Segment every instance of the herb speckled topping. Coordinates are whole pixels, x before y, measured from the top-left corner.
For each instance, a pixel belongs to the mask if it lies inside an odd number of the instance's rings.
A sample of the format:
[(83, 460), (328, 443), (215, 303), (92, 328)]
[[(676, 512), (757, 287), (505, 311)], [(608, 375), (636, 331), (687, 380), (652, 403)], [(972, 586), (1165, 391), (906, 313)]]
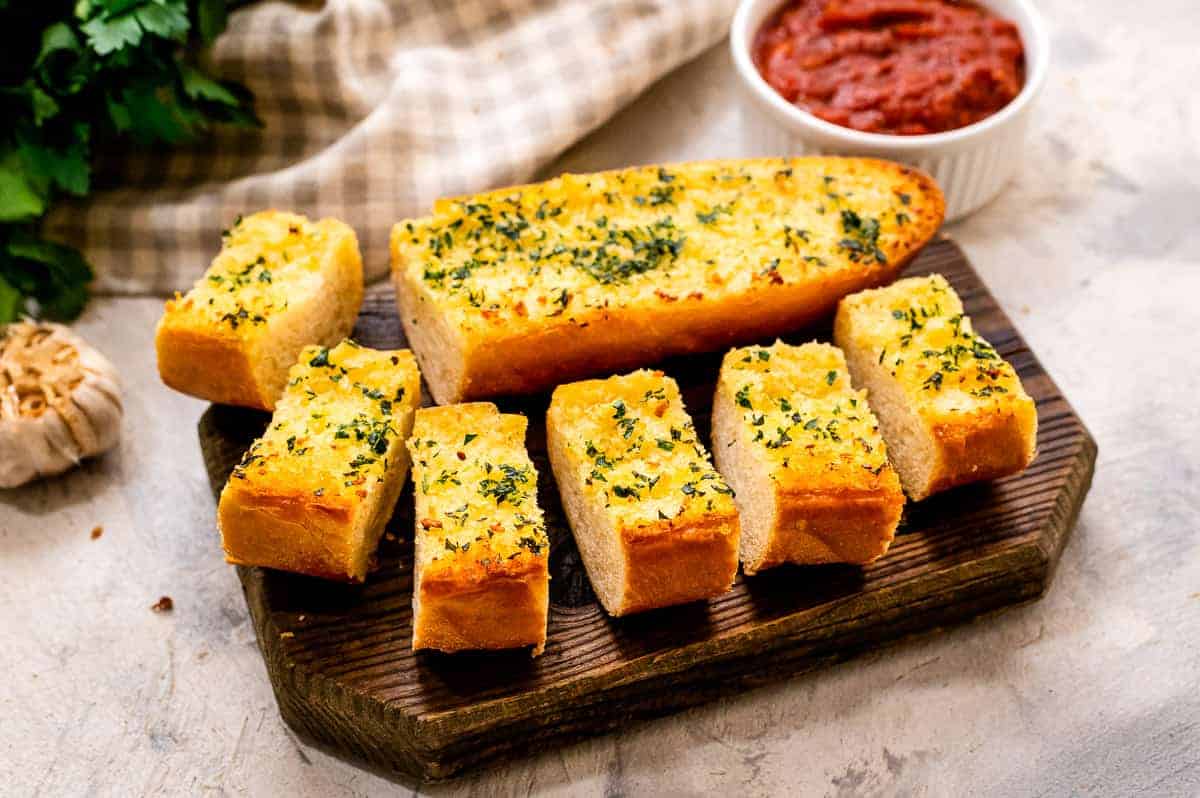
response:
[(465, 555), (484, 566), (499, 565), (526, 555), (543, 558), (548, 557), (549, 543), (541, 509), (537, 503), (537, 473), (524, 448), (526, 422), (523, 416), (499, 414), (493, 405), (480, 403), (420, 410), (408, 446), (413, 458), (419, 534), (427, 538), (417, 550), (425, 563), (453, 556)]
[(173, 309), (193, 309), (227, 332), (243, 336), (266, 324), (272, 313), (286, 309), (289, 302), (306, 299), (319, 285), (320, 259), (329, 241), (329, 231), (325, 222), (309, 222), (304, 216), (274, 212), (262, 212), (237, 220), (230, 229), (224, 231), (222, 248), (205, 274), (185, 297), (173, 301)]
[(1025, 395), (1015, 371), (990, 344), (974, 331), (971, 320), (964, 313), (960, 299), (942, 275), (900, 280), (887, 288), (866, 292), (848, 299), (857, 312), (870, 314), (871, 322), (862, 326), (862, 343), (876, 353), (877, 363), (888, 370), (901, 384), (907, 393), (921, 399), (924, 406), (936, 412), (957, 412), (974, 410)]
[(410, 275), (463, 325), (586, 317), (604, 309), (665, 302), (683, 302), (742, 293), (758, 287), (784, 284), (818, 272), (831, 275), (843, 270), (881, 267), (907, 243), (912, 197), (884, 187), (847, 165), (832, 163), (819, 174), (785, 159), (666, 167), (646, 167), (589, 175), (566, 175), (543, 184), (437, 203), (432, 217), (398, 224), (392, 239)]
[(564, 405), (565, 436), (573, 460), (577, 463), (585, 492), (607, 507), (627, 525), (641, 526), (692, 515), (733, 512), (732, 491), (712, 466), (710, 455), (697, 438), (695, 428), (684, 407), (676, 382), (658, 372), (644, 371), (579, 385), (595, 387), (595, 393), (605, 398), (595, 403), (585, 396)]
[(347, 340), (333, 348), (307, 347), (289, 373), (289, 382), (266, 432), (249, 449), (231, 477), (305, 486), (315, 500), (364, 496), (383, 479), (402, 450), (397, 446), (401, 416), (411, 413), (419, 399), (419, 377), (414, 359), (408, 350), (382, 351), (365, 348)]
[(868, 407), (866, 391), (852, 389), (844, 357), (835, 346), (813, 343), (795, 347), (778, 342), (772, 346), (735, 349), (725, 359), (726, 376), (744, 426), (743, 433), (773, 463), (796, 472), (833, 471), (849, 467), (861, 468), (878, 475), (887, 465), (886, 449), (876, 419)]

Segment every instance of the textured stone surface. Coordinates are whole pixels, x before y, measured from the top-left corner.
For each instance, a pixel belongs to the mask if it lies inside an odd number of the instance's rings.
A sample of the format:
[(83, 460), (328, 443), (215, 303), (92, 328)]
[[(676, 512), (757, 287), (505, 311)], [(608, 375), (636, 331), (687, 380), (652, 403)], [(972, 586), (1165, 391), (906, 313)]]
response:
[[(834, 668), (432, 789), (433, 794), (620, 794), (1037, 795), (1194, 795), (1200, 792), (1200, 536), (1200, 436), (1196, 416), (1200, 267), (1200, 106), (1194, 45), (1200, 10), (1188, 0), (1143, 3), (1043, 1), (1053, 31), (1054, 65), (1018, 180), (991, 206), (951, 230), (1095, 435), (1101, 450), (1093, 487), (1050, 593), (1039, 603)], [(172, 393), (156, 382), (151, 342), (160, 301), (116, 298), (94, 301), (78, 329), (114, 359), (126, 378), (127, 416), (121, 450), (65, 478), (0, 495), (0, 640), (6, 677), (0, 685), (0, 758), (5, 794), (390, 794), (409, 790), (296, 742), (279, 719), (234, 572), (222, 562), (194, 427), (204, 404)], [(721, 47), (671, 77), (561, 160), (556, 169), (584, 170), (642, 162), (743, 154), (728, 58)], [(175, 599), (172, 614), (149, 610), (162, 594)]]

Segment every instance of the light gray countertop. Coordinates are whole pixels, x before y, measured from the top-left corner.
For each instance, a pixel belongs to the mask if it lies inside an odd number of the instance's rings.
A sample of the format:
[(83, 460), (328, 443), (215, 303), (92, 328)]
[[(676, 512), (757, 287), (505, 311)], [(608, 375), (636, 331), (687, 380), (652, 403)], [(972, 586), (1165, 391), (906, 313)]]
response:
[[(867, 795), (1197, 795), (1200, 791), (1200, 447), (1196, 405), (1200, 390), (1200, 92), (1195, 40), (1200, 10), (1192, 1), (1045, 0), (1039, 4), (1051, 21), (1054, 64), (1019, 176), (998, 201), (950, 229), (1097, 438), (1100, 452), (1094, 483), (1052, 586), (1040, 602), (828, 669), (431, 789), (432, 793), (621, 795), (760, 794)], [(205, 404), (165, 390), (155, 376), (151, 334), (162, 305), (158, 299), (104, 298), (92, 302), (78, 329), (112, 358), (125, 376), (127, 412), (121, 449), (67, 477), (0, 495), (0, 644), (6, 676), (0, 683), (0, 792), (14, 795), (137, 794), (368, 795), (410, 790), (299, 743), (279, 718), (234, 571), (223, 563), (194, 426)], [(587, 170), (643, 162), (744, 154), (729, 59), (721, 46), (676, 73), (568, 154), (553, 169)], [(174, 598), (174, 613), (150, 612), (160, 594)]]

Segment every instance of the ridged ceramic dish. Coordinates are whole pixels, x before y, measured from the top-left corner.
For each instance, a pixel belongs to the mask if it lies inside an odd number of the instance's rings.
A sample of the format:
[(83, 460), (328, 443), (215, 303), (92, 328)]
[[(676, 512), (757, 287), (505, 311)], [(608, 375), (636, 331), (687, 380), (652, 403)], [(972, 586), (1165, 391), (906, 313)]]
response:
[(982, 5), (1015, 22), (1021, 34), (1026, 58), (1026, 82), (1018, 96), (998, 112), (977, 123), (951, 131), (925, 135), (905, 136), (862, 132), (826, 122), (790, 104), (760, 76), (752, 57), (753, 40), (761, 27), (787, 0), (743, 0), (732, 21), (730, 41), (734, 63), (742, 82), (743, 128), (755, 155), (843, 154), (879, 157), (914, 165), (934, 177), (945, 193), (947, 204), (946, 222), (963, 218), (993, 199), (1012, 177), (1020, 162), (1033, 101), (1044, 83), (1049, 61), (1049, 42), (1042, 19), (1030, 0), (982, 0)]

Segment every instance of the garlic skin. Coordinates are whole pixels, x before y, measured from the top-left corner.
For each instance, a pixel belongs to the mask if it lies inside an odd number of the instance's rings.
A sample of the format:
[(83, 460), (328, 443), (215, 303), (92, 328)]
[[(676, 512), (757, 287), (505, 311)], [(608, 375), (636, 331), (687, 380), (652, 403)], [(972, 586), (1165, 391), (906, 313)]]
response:
[(108, 451), (118, 442), (123, 411), (117, 371), (104, 356), (61, 324), (20, 322), (0, 328), (0, 489), (20, 486), (38, 478), (56, 475), (76, 466), (82, 459)]

